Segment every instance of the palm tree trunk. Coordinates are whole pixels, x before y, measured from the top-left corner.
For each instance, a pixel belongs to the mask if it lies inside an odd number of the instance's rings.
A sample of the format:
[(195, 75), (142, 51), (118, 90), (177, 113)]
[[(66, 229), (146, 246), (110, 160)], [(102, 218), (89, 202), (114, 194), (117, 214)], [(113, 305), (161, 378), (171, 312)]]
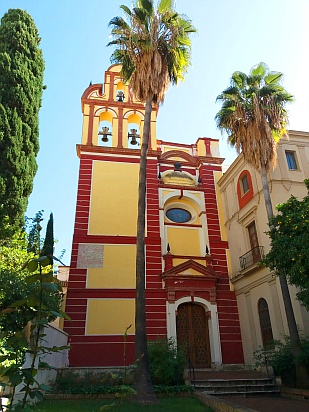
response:
[[(286, 277), (282, 274), (283, 275), (279, 275), (279, 280), (283, 299), (289, 332), (291, 343), (292, 352), (296, 359), (300, 355), (301, 351), (300, 339), (296, 322), (293, 308), (290, 294)], [(274, 215), (270, 194), (269, 187), (265, 165), (261, 161), (261, 177), (264, 197), (268, 220), (269, 223)], [(309, 381), (309, 376), (305, 366), (298, 363), (296, 363), (296, 383), (298, 387), (308, 387)], [(274, 226), (270, 225), (270, 231), (274, 230)]]
[(266, 168), (263, 162), (261, 162), (261, 178), (263, 190), (264, 197), (267, 215), (268, 221), (269, 223), (273, 216), (274, 216), (272, 204), (269, 187), (267, 176)]
[(145, 111), (144, 126), (141, 150), (139, 177), (138, 200), (137, 235), (136, 245), (137, 249), (136, 256), (136, 287), (135, 310), (135, 350), (136, 368), (134, 378), (134, 388), (138, 394), (140, 402), (148, 402), (155, 401), (154, 389), (151, 380), (147, 346), (146, 323), (145, 292), (145, 280), (146, 276), (145, 269), (145, 223), (146, 201), (146, 176), (147, 156), (150, 130), (152, 106), (152, 97), (147, 99), (145, 107)]

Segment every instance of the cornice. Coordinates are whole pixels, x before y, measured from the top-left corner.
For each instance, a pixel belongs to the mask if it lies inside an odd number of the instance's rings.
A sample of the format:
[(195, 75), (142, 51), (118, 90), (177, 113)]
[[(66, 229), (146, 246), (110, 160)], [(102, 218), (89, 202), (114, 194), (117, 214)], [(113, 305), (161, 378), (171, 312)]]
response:
[[(124, 155), (130, 157), (130, 156), (135, 157), (140, 157), (141, 153), (141, 149), (115, 148), (117, 147), (105, 147), (101, 146), (87, 145), (77, 144), (76, 147), (78, 157), (81, 157), (81, 152), (91, 154), (103, 154), (101, 155), (107, 154)], [(157, 158), (160, 152), (156, 150), (148, 150), (147, 157), (147, 158), (152, 157), (153, 157)]]

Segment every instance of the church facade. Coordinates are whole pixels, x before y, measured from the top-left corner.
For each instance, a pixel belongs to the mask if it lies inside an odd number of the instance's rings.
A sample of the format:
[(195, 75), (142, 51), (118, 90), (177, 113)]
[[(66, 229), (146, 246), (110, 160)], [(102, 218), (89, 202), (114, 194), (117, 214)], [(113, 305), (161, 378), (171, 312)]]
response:
[[(119, 66), (113, 65), (105, 73), (104, 84), (89, 85), (82, 97), (83, 127), (81, 144), (76, 146), (80, 162), (76, 212), (66, 306), (66, 311), (72, 320), (65, 322), (64, 329), (69, 335), (71, 348), (69, 358), (70, 366), (120, 366), (134, 362), (135, 269), (138, 180), (140, 147), (144, 118), (144, 105), (132, 96), (127, 85), (122, 83)], [(146, 226), (145, 241), (146, 263), (146, 311), (148, 340), (166, 336), (187, 347), (187, 357), (196, 368), (207, 368), (244, 362), (236, 297), (230, 282), (228, 269), (229, 253), (223, 218), (223, 207), (217, 183), (222, 173), (218, 139), (198, 138), (195, 144), (184, 144), (160, 141), (156, 137), (156, 123), (157, 109), (152, 111), (151, 132), (147, 161)], [(126, 332), (126, 359), (124, 360), (124, 336)]]

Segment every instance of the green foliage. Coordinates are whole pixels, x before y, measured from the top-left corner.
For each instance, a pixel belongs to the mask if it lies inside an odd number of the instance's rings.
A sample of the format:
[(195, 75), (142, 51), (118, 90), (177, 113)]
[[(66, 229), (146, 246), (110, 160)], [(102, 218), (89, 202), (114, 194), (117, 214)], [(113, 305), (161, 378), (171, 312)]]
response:
[[(298, 287), (297, 297), (308, 310), (309, 308), (309, 215), (309, 194), (300, 200), (293, 196), (286, 202), (277, 206), (278, 213), (270, 222), (274, 229), (268, 232), (271, 240), (271, 249), (262, 262), (277, 274), (286, 276), (289, 282)], [(304, 180), (308, 190), (309, 190), (309, 180)]]
[(49, 264), (53, 265), (53, 261), (54, 243), (53, 221), (53, 215), (54, 214), (50, 213), (50, 217), (48, 223), (47, 222), (46, 234), (44, 242), (43, 247), (40, 254), (41, 256), (45, 256), (44, 255), (48, 257)]
[[(41, 295), (41, 288), (39, 274), (34, 277), (29, 274), (38, 268), (38, 262), (35, 256), (34, 252), (39, 253), (40, 247), (40, 234), (41, 226), (39, 225), (42, 220), (42, 210), (36, 214), (36, 217), (31, 220), (28, 238), (25, 231), (18, 231), (0, 247), (0, 281), (1, 285), (0, 296), (0, 312), (6, 308), (8, 308), (15, 302), (23, 302), (10, 311), (7, 309), (0, 318), (0, 339), (6, 340), (16, 332), (21, 330), (26, 327), (27, 323), (32, 320), (36, 313), (38, 300)], [(41, 261), (42, 269), (43, 286), (42, 297), (43, 309), (48, 307), (48, 310), (57, 312), (60, 306), (62, 297), (58, 290), (59, 286), (56, 279), (54, 278), (51, 266), (44, 267), (45, 263), (50, 263)], [(49, 321), (53, 320), (56, 316), (50, 312), (48, 316)], [(27, 248), (33, 250), (33, 252), (27, 251)], [(32, 241), (32, 248), (28, 247)]]
[(154, 384), (159, 385), (171, 386), (184, 384), (184, 379), (183, 377), (185, 361), (184, 351), (176, 346), (174, 339), (166, 339), (158, 339), (154, 341), (150, 341), (148, 345), (149, 360), (152, 380)]
[[(33, 20), (27, 12), (19, 9), (11, 9), (1, 18), (0, 33), (0, 161), (1, 166), (0, 173), (0, 221), (7, 216), (9, 221), (8, 229), (14, 227), (22, 227), (27, 206), (28, 198), (32, 191), (34, 178), (37, 169), (36, 158), (39, 148), (39, 142), (38, 115), (41, 104), (43, 81), (44, 63), (41, 50), (39, 46), (40, 40), (37, 29)], [(5, 232), (2, 227), (0, 234), (1, 238), (9, 238), (11, 233)]]
[(285, 336), (283, 341), (279, 341), (275, 340), (267, 349), (261, 349), (255, 352), (254, 356), (257, 366), (261, 365), (272, 366), (276, 376), (280, 376), (284, 385), (289, 386), (294, 386), (296, 377), (295, 370), (296, 364), (305, 365), (309, 369), (309, 338), (300, 338), (300, 347), (301, 353), (296, 359), (292, 351), (290, 336)]
[[(12, 396), (11, 403), (16, 411), (21, 409), (26, 410), (28, 400), (36, 398), (39, 400), (43, 400), (43, 393), (47, 388), (39, 383), (36, 378), (38, 367), (50, 367), (49, 365), (40, 363), (37, 367), (37, 356), (62, 350), (68, 347), (46, 346), (44, 328), (52, 320), (58, 316), (69, 319), (65, 313), (60, 310), (62, 287), (53, 274), (53, 268), (50, 264), (50, 257), (42, 256), (39, 249), (37, 258), (33, 252), (26, 251), (27, 240), (24, 234), (16, 235), (11, 242), (2, 247), (2, 257), (0, 267), (0, 280), (2, 287), (0, 294), (1, 301), (0, 308), (0, 339), (2, 346), (0, 350), (0, 376), (9, 381), (9, 385), (12, 389)], [(41, 226), (37, 222), (42, 220), (40, 211), (33, 223), (32, 232), (34, 239), (40, 239)], [(15, 390), (18, 384), (22, 384), (23, 399), (14, 405)], [(14, 248), (19, 259), (25, 257), (23, 266), (15, 267), (12, 258), (14, 254)], [(24, 364), (26, 350), (30, 357), (30, 366), (25, 369)], [(50, 235), (46, 237), (45, 244), (50, 241)], [(5, 252), (10, 253), (9, 257), (5, 256)], [(39, 232), (34, 235), (34, 231)]]
[[(112, 372), (106, 371), (99, 374), (86, 373), (85, 375), (80, 375), (77, 373), (69, 371), (65, 371), (65, 373), (58, 375), (56, 382), (52, 389), (54, 393), (60, 394), (128, 394), (132, 393), (132, 386), (128, 384), (122, 384), (122, 372)], [(180, 393), (192, 393), (193, 389), (192, 387), (181, 384), (175, 385), (164, 384), (154, 385), (155, 392), (172, 396), (174, 396)]]
[(98, 374), (86, 373), (83, 375), (70, 371), (66, 371), (57, 375), (57, 379), (52, 391), (56, 393), (117, 393), (117, 388), (121, 386), (123, 379), (122, 373), (106, 371)]
[(242, 72), (237, 71), (232, 74), (229, 87), (220, 94), (216, 99), (223, 105), (215, 117), (217, 126), (222, 132), (225, 131), (228, 137), (228, 143), (235, 147), (238, 153), (242, 152), (245, 160), (259, 170), (264, 166), (267, 170), (271, 164), (275, 165), (276, 159), (276, 145), (279, 139), (287, 134), (288, 113), (285, 107), (287, 103), (293, 101), (293, 96), (286, 91), (281, 84), (283, 74), (279, 72), (273, 72), (269, 70), (265, 63), (261, 62), (250, 70), (249, 76)]
[(183, 79), (190, 64), (191, 56), (191, 45), (190, 34), (197, 32), (192, 23), (187, 17), (176, 12), (171, 1), (161, 0), (156, 10), (153, 0), (136, 0), (133, 9), (124, 5), (120, 6), (122, 10), (122, 17), (114, 17), (109, 24), (112, 28), (111, 33), (113, 39), (108, 45), (117, 46), (111, 57), (113, 63), (121, 64), (124, 81), (129, 81), (135, 96), (143, 102), (150, 98), (159, 103), (163, 101), (166, 90), (170, 83), (176, 84)]
[(28, 234), (27, 241), (28, 239), (27, 250), (28, 252), (32, 252), (35, 254), (39, 254), (41, 249), (41, 223), (43, 220), (43, 212), (42, 210), (37, 212), (34, 218), (30, 218), (26, 217), (26, 225), (28, 233)]
[(154, 385), (154, 388), (156, 393), (165, 394), (169, 396), (175, 396), (179, 394), (191, 394), (194, 392), (194, 388), (191, 386), (184, 385), (178, 384), (180, 385)]
[[(45, 335), (44, 328), (49, 322), (49, 321), (57, 316), (65, 317), (65, 314), (59, 310), (61, 286), (55, 282), (52, 271), (43, 275), (41, 262), (38, 257), (38, 272), (27, 277), (25, 281), (29, 286), (27, 293), (23, 298), (11, 303), (11, 304), (2, 310), (1, 317), (2, 328), (1, 333), (2, 347), (0, 351), (1, 355), (0, 360), (1, 364), (0, 371), (1, 375), (9, 380), (9, 384), (12, 388), (12, 404), (14, 398), (16, 385), (23, 384), (21, 390), (24, 394), (23, 399), (14, 408), (14, 410), (23, 409), (27, 406), (28, 396), (32, 399), (35, 397), (42, 401), (43, 395), (43, 390), (45, 390), (36, 379), (37, 371), (35, 364), (38, 355), (57, 351), (66, 348), (48, 347), (43, 343)], [(57, 312), (46, 305), (50, 305), (46, 296), (53, 298), (58, 297), (58, 303)], [(23, 367), (26, 349), (31, 355), (31, 366), (27, 368)], [(25, 289), (21, 287), (21, 292), (25, 293)], [(52, 303), (55, 303), (55, 299), (51, 299)], [(2, 327), (8, 325), (10, 327)]]
[(140, 412), (144, 411), (151, 412), (181, 412), (185, 411), (196, 412), (213, 412), (213, 409), (204, 405), (198, 399), (191, 397), (183, 397), (179, 398), (173, 397), (160, 398), (158, 404), (154, 405), (137, 404), (136, 402), (131, 402), (127, 400), (124, 402), (118, 399), (114, 399), (110, 400), (106, 399), (96, 399), (92, 396), (82, 400), (45, 400), (34, 407), (34, 410), (40, 412), (66, 412), (70, 411), (79, 412), (88, 412), (109, 410), (113, 412)]

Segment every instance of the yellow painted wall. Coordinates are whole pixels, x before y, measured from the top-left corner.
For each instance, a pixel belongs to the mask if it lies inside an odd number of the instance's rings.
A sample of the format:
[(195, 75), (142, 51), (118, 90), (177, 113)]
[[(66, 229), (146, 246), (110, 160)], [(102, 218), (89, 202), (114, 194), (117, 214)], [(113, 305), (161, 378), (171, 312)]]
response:
[[(188, 149), (181, 147), (169, 146), (165, 146), (163, 150), (163, 154), (164, 153), (174, 150), (180, 151), (186, 153), (191, 154), (191, 151), (188, 147)], [(176, 157), (172, 157), (169, 159), (176, 159)], [(178, 157), (177, 158), (178, 160)]]
[(199, 229), (186, 229), (183, 227), (179, 228), (173, 227), (167, 227), (167, 238), (170, 245), (171, 250), (171, 254), (176, 255), (190, 255), (201, 256), (200, 245)]
[(222, 178), (222, 173), (220, 172), (214, 172), (215, 187), (216, 189), (217, 204), (219, 217), (221, 236), (222, 240), (227, 241), (226, 229), (225, 228), (224, 221), (225, 223), (224, 214), (224, 208), (222, 200), (222, 196), (220, 192), (220, 190), (217, 183), (220, 178), (221, 176)]
[[(98, 136), (100, 120), (99, 116), (94, 116), (93, 118), (93, 122), (92, 139), (92, 144), (96, 146), (99, 144), (99, 139), (101, 139), (101, 135), (100, 137)], [(91, 118), (90, 121), (92, 121)]]
[(156, 113), (154, 109), (151, 114), (151, 148), (152, 150), (156, 150), (157, 149), (157, 145), (156, 128)]
[(206, 148), (204, 140), (198, 140), (197, 145), (198, 156), (206, 156)]
[(139, 164), (105, 162), (95, 161), (93, 167), (93, 173), (89, 225), (89, 234), (98, 235), (115, 235), (136, 236), (137, 206), (138, 184), (138, 176)]
[(101, 299), (88, 299), (87, 314), (86, 335), (123, 335), (127, 327), (132, 323), (132, 327), (128, 330), (128, 334), (135, 334), (135, 326), (134, 322), (135, 316), (135, 303), (134, 299), (111, 299), (107, 300)]
[(186, 275), (190, 274), (189, 275), (199, 276), (203, 276), (203, 274), (198, 271), (191, 268), (190, 268), (186, 270), (185, 269), (182, 273), (181, 271), (180, 274)]
[(112, 146), (115, 147), (118, 145), (118, 130), (119, 120), (117, 118), (113, 118), (112, 127)]
[(103, 268), (89, 268), (87, 278), (87, 288), (103, 288), (130, 289), (135, 288), (135, 271), (136, 249), (136, 245), (104, 245)]
[(85, 116), (84, 114), (83, 119), (82, 136), (82, 141), (81, 143), (85, 145), (87, 144), (88, 136), (89, 120), (89, 116)]

